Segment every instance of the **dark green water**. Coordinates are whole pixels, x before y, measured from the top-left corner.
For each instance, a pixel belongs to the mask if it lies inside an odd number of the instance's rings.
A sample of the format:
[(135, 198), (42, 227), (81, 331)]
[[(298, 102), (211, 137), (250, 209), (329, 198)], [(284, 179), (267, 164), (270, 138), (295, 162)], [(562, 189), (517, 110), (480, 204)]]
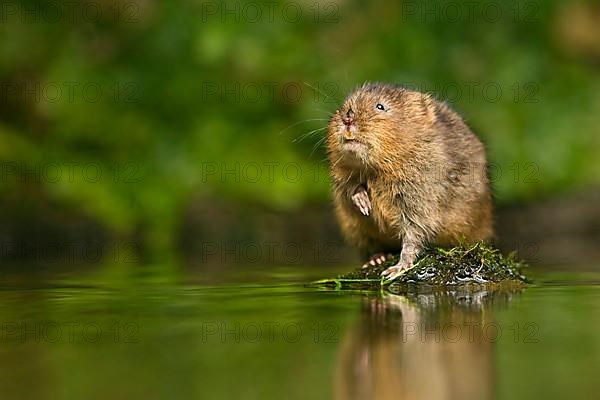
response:
[(4, 399), (148, 399), (199, 398), (206, 399), (421, 398), (466, 399), (593, 398), (600, 391), (600, 274), (536, 274), (537, 284), (521, 292), (434, 293), (391, 295), (325, 291), (303, 287), (300, 283), (332, 274), (298, 268), (293, 269), (246, 272), (240, 279), (185, 279), (180, 283), (156, 282), (146, 277), (85, 278), (80, 281), (23, 277), (17, 272), (7, 277), (0, 293), (1, 332), (0, 343), (0, 385)]

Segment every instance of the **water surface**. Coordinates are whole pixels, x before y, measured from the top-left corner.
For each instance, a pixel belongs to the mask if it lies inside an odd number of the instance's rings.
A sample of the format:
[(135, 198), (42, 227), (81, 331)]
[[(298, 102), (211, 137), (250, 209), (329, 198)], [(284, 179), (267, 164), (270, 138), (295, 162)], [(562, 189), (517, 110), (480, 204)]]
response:
[(460, 292), (388, 294), (326, 291), (304, 287), (302, 283), (325, 276), (316, 269), (289, 268), (246, 271), (226, 276), (191, 278), (165, 283), (139, 276), (71, 279), (48, 279), (46, 275), (23, 278), (18, 271), (4, 276), (0, 299), (1, 326), (0, 359), (0, 384), (5, 398), (72, 399), (167, 398), (245, 399), (368, 398), (446, 399), (591, 398), (599, 392), (598, 368), (600, 361), (600, 274), (553, 273), (536, 275), (536, 285), (519, 292)]

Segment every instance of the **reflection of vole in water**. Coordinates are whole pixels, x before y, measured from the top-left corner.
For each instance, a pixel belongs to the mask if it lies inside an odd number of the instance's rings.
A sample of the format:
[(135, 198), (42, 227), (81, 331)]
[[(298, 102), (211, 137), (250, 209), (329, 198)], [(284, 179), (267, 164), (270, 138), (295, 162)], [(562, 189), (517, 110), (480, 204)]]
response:
[[(428, 399), (471, 399), (483, 400), (493, 398), (495, 353), (494, 346), (495, 330), (485, 331), (493, 322), (493, 312), (460, 307), (456, 299), (443, 295), (438, 303), (433, 295), (420, 295), (424, 304), (415, 304), (403, 296), (387, 295), (382, 298), (364, 298), (362, 311), (356, 325), (348, 330), (339, 346), (335, 374), (335, 398), (340, 400), (357, 399)], [(494, 302), (491, 298), (484, 301)]]
[(328, 127), (328, 150), (334, 187), (334, 199), (336, 211), (343, 233), (349, 241), (372, 256), (370, 264), (383, 262), (382, 253), (401, 250), (399, 263), (383, 272), (387, 278), (393, 279), (412, 267), (417, 256), (426, 243), (445, 245), (491, 239), (493, 235), (492, 220), (492, 206), (484, 147), (459, 116), (446, 105), (427, 95), (398, 86), (383, 84), (365, 84), (350, 95), (332, 118)]

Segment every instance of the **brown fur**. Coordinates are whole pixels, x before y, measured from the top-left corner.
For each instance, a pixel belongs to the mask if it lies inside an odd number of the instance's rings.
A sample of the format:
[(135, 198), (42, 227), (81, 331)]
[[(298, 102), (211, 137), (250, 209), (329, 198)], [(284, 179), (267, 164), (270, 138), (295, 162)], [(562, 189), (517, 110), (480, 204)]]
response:
[[(493, 237), (491, 196), (487, 174), (487, 164), (484, 146), (466, 125), (460, 116), (444, 104), (427, 95), (398, 86), (383, 84), (365, 84), (348, 96), (343, 105), (333, 116), (328, 127), (328, 149), (333, 186), (335, 209), (344, 235), (352, 244), (369, 253), (402, 250), (405, 262), (412, 262), (425, 243), (452, 245), (460, 241), (469, 242), (489, 240)], [(362, 215), (350, 198), (362, 186), (366, 187), (372, 206), (372, 211), (369, 216)], [(354, 113), (355, 128), (352, 142), (344, 142), (344, 135), (350, 135), (342, 120), (350, 108)], [(377, 110), (377, 104), (384, 105), (385, 111)]]

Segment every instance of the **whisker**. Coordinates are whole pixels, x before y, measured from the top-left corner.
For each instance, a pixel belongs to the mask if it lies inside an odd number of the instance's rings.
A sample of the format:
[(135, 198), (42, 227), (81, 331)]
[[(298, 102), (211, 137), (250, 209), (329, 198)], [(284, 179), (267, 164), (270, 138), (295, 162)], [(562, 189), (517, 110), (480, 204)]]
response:
[(342, 160), (343, 156), (341, 154), (336, 161), (332, 164), (331, 168), (333, 168)]
[(319, 93), (328, 99), (333, 100), (331, 97), (319, 89), (311, 85), (307, 82), (303, 82), (303, 83)]
[(350, 173), (348, 176), (347, 180), (346, 180), (345, 184), (349, 184), (348, 183), (351, 179), (353, 177), (353, 173)]
[(316, 108), (315, 106), (315, 110), (318, 111), (326, 113), (329, 117), (331, 117), (335, 115), (335, 111), (331, 112), (320, 108)]
[(303, 134), (297, 138), (292, 140), (292, 142), (299, 142), (312, 135), (327, 128), (328, 127), (321, 127), (304, 134)]
[(312, 156), (319, 146), (326, 140), (327, 136), (323, 136), (323, 138), (319, 139), (313, 147), (313, 148), (310, 154), (309, 153), (309, 158), (312, 157)]
[(297, 123), (294, 123), (280, 131), (279, 134), (281, 134), (291, 128), (300, 124), (308, 122), (317, 121), (328, 121), (328, 119), (320, 118), (314, 118), (312, 119), (308, 119), (296, 122)]

